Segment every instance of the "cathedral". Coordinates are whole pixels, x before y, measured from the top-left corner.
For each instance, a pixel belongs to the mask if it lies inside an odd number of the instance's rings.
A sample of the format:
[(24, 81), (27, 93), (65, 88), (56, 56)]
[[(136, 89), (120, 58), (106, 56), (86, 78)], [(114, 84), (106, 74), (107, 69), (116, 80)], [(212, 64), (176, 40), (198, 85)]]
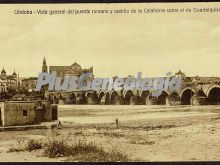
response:
[[(68, 66), (49, 66), (49, 73), (54, 72), (52, 71), (56, 71), (57, 72), (57, 76), (63, 77), (66, 76), (76, 76), (78, 77), (84, 73), (91, 72), (89, 73), (93, 73), (93, 67), (91, 67), (87, 69), (83, 69), (78, 63), (74, 62), (72, 65)], [(45, 57), (44, 57), (43, 61), (42, 72), (48, 72), (48, 68)]]

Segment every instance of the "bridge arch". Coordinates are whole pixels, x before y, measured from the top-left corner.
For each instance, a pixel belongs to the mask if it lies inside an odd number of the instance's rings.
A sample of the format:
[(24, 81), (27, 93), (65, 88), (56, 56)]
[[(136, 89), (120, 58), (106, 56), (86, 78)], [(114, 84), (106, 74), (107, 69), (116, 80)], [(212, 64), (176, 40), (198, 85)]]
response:
[(86, 98), (90, 96), (91, 94), (92, 96), (92, 91), (89, 91), (85, 93), (85, 96)]
[(76, 104), (76, 94), (75, 93), (71, 93), (70, 96), (70, 103), (72, 104)]
[(116, 95), (120, 96), (120, 92), (118, 91), (112, 90), (110, 93), (110, 97), (113, 95), (118, 94)]
[(103, 104), (107, 105), (110, 104), (110, 96), (109, 92), (107, 92), (101, 91), (101, 93), (100, 91), (98, 95), (99, 103), (103, 105)]
[(211, 85), (207, 91), (207, 95), (209, 104), (220, 104), (220, 86), (218, 85), (212, 85), (212, 87)]
[(98, 96), (97, 91), (92, 91), (94, 92), (89, 92), (87, 95), (87, 104), (93, 104), (91, 105), (98, 104), (99, 103), (99, 99)]
[(118, 105), (123, 104), (123, 99), (117, 91), (112, 91), (110, 95), (110, 104), (114, 104)]
[(99, 92), (98, 93), (98, 98), (104, 97), (103, 96), (107, 93), (105, 91), (101, 91)]
[(76, 97), (76, 104), (87, 104), (87, 100), (86, 93), (82, 92), (84, 93), (78, 93)]
[(192, 87), (188, 87), (184, 89), (183, 89), (181, 93), (180, 92), (181, 104), (184, 105), (190, 105), (192, 102), (192, 98), (195, 93), (194, 89), (190, 88)]
[(150, 93), (147, 97), (147, 103), (145, 104), (150, 105), (166, 105), (167, 103), (168, 95), (169, 95), (167, 91), (163, 90), (165, 91), (162, 91), (161, 95), (157, 96), (159, 97), (153, 97)]
[(167, 101), (169, 93), (165, 90), (161, 92), (163, 93), (159, 96), (158, 95), (158, 99), (157, 104), (162, 105), (166, 105), (168, 100)]
[(134, 95), (135, 96), (134, 92), (130, 90), (129, 90), (125, 92), (124, 97), (124, 104), (129, 105), (131, 101), (131, 99)]
[(110, 104), (115, 104), (115, 100), (117, 96), (118, 97), (119, 96), (117, 92), (116, 91), (112, 91), (110, 94)]
[(142, 103), (142, 104), (146, 105), (147, 103), (147, 98), (150, 93), (149, 91), (141, 91), (140, 94), (141, 99)]

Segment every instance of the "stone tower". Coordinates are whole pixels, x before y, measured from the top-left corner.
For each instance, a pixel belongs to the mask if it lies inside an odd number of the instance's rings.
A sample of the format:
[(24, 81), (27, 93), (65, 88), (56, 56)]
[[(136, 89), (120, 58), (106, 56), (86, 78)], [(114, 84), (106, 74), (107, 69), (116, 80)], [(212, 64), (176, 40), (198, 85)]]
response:
[(48, 67), (47, 66), (45, 56), (43, 60), (42, 72), (46, 72), (47, 74), (48, 71)]

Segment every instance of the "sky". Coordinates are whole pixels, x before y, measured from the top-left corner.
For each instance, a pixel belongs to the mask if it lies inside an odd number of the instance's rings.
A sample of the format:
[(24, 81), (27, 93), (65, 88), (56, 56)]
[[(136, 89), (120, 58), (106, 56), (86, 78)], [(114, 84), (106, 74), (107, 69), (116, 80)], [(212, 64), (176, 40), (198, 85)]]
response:
[(85, 68), (93, 66), (95, 77), (104, 77), (136, 75), (140, 71), (144, 77), (151, 76), (165, 76), (167, 72), (176, 73), (179, 69), (189, 76), (220, 76), (219, 62), (220, 58), (220, 28), (219, 13), (199, 13), (195, 12), (189, 13), (177, 13), (149, 14), (145, 13), (139, 14), (135, 14), (73, 15), (15, 15), (14, 10), (21, 9), (27, 9), (31, 10), (44, 9), (50, 10), (55, 9), (118, 9), (173, 8), (189, 8), (220, 7), (220, 3), (195, 3), (161, 4), (158, 3), (154, 4), (95, 4), (41, 5), (0, 5), (0, 57), (1, 61), (0, 66), (0, 70), (4, 67), (8, 75), (12, 74), (14, 70), (19, 73), (21, 77), (36, 77), (41, 70), (43, 58), (45, 56), (48, 66), (61, 65), (72, 65), (75, 61)]

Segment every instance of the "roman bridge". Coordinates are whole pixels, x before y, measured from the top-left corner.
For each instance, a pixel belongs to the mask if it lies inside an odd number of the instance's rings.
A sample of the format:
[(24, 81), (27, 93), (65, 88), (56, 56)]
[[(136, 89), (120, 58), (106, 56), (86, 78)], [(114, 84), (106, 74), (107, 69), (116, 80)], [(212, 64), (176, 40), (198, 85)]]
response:
[(45, 98), (51, 102), (56, 103), (63, 102), (69, 104), (91, 104), (120, 105), (168, 105), (207, 105), (220, 104), (220, 79), (210, 78), (203, 78), (205, 79), (196, 80), (190, 79), (190, 81), (183, 81), (179, 90), (175, 92), (170, 92), (169, 90), (163, 91), (159, 97), (151, 97), (151, 91), (134, 90), (130, 90), (126, 91), (125, 90), (117, 91), (89, 91), (59, 92), (50, 92), (45, 94)]

